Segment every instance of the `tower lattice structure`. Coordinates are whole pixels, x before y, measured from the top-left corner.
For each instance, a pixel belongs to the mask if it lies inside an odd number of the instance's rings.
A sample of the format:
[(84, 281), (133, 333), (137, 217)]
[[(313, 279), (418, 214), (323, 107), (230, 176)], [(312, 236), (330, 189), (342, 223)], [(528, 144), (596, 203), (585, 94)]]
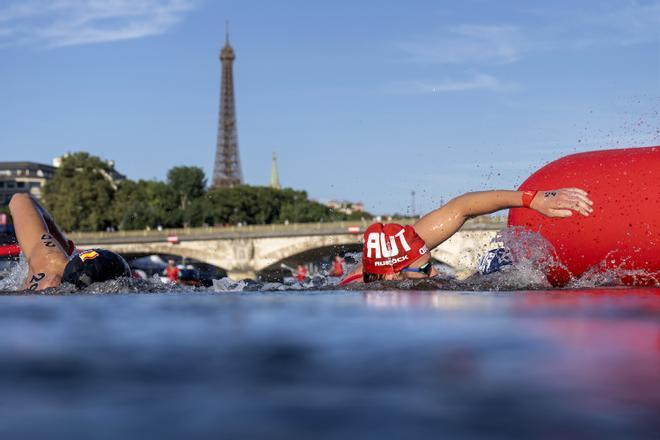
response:
[(217, 138), (213, 177), (213, 187), (229, 187), (242, 184), (243, 182), (239, 155), (233, 77), (233, 63), (235, 59), (235, 53), (229, 42), (229, 37), (227, 32), (224, 46), (221, 51), (219, 56), (222, 68), (221, 79), (220, 105)]

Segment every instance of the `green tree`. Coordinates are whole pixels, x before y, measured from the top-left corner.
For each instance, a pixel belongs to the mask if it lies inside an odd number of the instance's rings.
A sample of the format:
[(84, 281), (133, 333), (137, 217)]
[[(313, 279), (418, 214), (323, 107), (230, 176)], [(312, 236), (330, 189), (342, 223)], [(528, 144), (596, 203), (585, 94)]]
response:
[(58, 224), (64, 229), (70, 231), (90, 231), (101, 230), (113, 225), (113, 217), (111, 208), (115, 189), (115, 185), (110, 176), (113, 170), (111, 165), (97, 157), (84, 152), (80, 152), (65, 156), (62, 160), (60, 167), (56, 169), (53, 179), (47, 182), (44, 188), (44, 202)]
[(230, 188), (211, 188), (203, 199), (204, 211), (203, 217), (206, 224), (235, 224), (240, 222), (246, 224), (260, 224), (281, 223), (286, 221), (295, 222), (313, 222), (343, 219), (345, 215), (336, 213), (322, 204), (308, 200), (306, 192), (289, 189), (278, 190), (268, 187), (257, 187), (244, 185)]
[(183, 223), (183, 216), (179, 206), (179, 201), (176, 193), (172, 190), (171, 186), (164, 182), (152, 181), (147, 185), (146, 189), (149, 202), (157, 214), (158, 224), (167, 227), (181, 227)]
[(113, 170), (109, 164), (87, 153), (75, 153), (64, 158), (54, 177), (44, 188), (44, 201), (58, 223), (66, 230), (93, 231), (113, 226), (123, 230), (165, 227), (198, 226), (202, 224), (264, 224), (288, 222), (319, 222), (370, 217), (369, 213), (356, 213), (349, 215), (335, 212), (322, 204), (309, 200), (306, 192), (289, 189), (280, 190), (271, 188), (243, 185), (230, 188), (215, 188), (205, 191), (206, 180), (202, 168), (184, 166), (172, 168), (168, 173), (166, 182), (144, 180), (113, 182), (110, 176)]
[(160, 225), (166, 227), (177, 227), (181, 225), (181, 218), (176, 196), (168, 185), (163, 182), (141, 180), (137, 182), (127, 180), (120, 183), (114, 197), (113, 208), (113, 218), (119, 229), (125, 230), (136, 229), (155, 228)]
[(205, 205), (204, 214), (205, 222), (211, 224), (234, 224), (239, 223), (252, 224), (256, 223), (257, 212), (259, 208), (256, 196), (256, 192), (252, 187), (246, 186), (238, 186), (230, 188), (213, 188), (208, 191), (206, 195), (204, 205)]
[(284, 198), (279, 217), (280, 222), (288, 221), (293, 222), (316, 222), (336, 220), (338, 216), (334, 211), (322, 204), (309, 200), (306, 191), (297, 191), (290, 189), (283, 189)]
[(179, 166), (171, 169), (167, 175), (167, 182), (177, 196), (178, 201), (184, 225), (187, 226), (191, 223), (192, 214), (189, 210), (190, 203), (204, 194), (206, 183), (206, 179), (203, 171), (200, 167)]

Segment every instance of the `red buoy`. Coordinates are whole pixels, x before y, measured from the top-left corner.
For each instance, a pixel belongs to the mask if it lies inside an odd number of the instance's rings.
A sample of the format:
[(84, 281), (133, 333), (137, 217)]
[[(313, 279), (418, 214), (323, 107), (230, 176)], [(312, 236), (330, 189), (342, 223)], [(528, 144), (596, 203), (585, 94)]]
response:
[(517, 208), (510, 211), (509, 226), (519, 226), (542, 235), (554, 247), (558, 261), (562, 267), (556, 267), (548, 272), (548, 279), (554, 285), (565, 285), (572, 276), (578, 276), (593, 268), (601, 270), (620, 269), (629, 274), (622, 279), (625, 284), (638, 285), (660, 285), (660, 146), (586, 152), (567, 156), (548, 164), (533, 174), (520, 186), (520, 190), (544, 190), (573, 187), (585, 189), (594, 203), (594, 211), (588, 218), (575, 213), (572, 217), (563, 219), (545, 217), (530, 209)]
[(0, 245), (0, 257), (16, 257), (20, 255), (21, 250), (19, 246), (15, 244), (8, 244), (4, 245)]

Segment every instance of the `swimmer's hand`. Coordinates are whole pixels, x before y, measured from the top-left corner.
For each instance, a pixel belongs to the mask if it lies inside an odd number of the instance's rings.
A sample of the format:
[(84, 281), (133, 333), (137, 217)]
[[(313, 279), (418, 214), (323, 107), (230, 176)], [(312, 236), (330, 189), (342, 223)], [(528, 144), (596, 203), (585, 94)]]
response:
[(572, 216), (574, 210), (584, 216), (588, 216), (594, 211), (592, 207), (593, 203), (589, 198), (587, 192), (578, 188), (565, 188), (554, 190), (538, 191), (531, 203), (531, 208), (546, 216), (563, 218)]

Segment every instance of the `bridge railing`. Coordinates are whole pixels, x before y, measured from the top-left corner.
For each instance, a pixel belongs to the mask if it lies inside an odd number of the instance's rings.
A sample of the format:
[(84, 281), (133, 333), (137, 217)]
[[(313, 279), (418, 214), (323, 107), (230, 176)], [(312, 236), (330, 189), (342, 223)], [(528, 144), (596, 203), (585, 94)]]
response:
[[(348, 221), (324, 223), (299, 223), (260, 225), (199, 227), (191, 228), (185, 228), (98, 232), (86, 233), (69, 233), (70, 238), (79, 243), (114, 243), (166, 241), (174, 237), (178, 240), (196, 240), (230, 238), (282, 237), (287, 236), (316, 235), (360, 234), (374, 221)], [(469, 220), (463, 227), (464, 230), (500, 230), (506, 225), (506, 219), (499, 217), (490, 217), (484, 216)], [(416, 219), (392, 219), (386, 221), (402, 224), (413, 224)]]

